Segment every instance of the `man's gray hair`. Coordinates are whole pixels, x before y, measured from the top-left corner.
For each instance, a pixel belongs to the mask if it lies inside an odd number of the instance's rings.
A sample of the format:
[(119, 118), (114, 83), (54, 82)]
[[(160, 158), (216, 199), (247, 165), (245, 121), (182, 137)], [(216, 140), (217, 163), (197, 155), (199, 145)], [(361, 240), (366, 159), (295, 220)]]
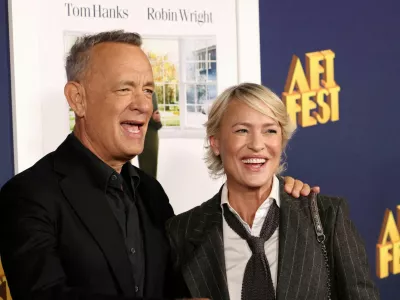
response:
[(67, 78), (68, 81), (79, 81), (81, 80), (90, 59), (90, 53), (92, 48), (97, 44), (106, 42), (123, 43), (132, 45), (140, 47), (142, 45), (142, 41), (141, 36), (137, 33), (129, 32), (125, 32), (122, 30), (118, 30), (114, 31), (102, 32), (92, 35), (86, 35), (78, 38), (72, 47), (66, 59), (66, 64), (65, 66)]

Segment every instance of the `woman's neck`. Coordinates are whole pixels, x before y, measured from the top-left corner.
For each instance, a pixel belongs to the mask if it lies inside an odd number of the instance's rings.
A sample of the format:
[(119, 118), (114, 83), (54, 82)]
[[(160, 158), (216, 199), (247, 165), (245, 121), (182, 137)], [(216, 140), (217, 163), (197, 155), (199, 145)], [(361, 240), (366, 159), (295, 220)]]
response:
[(256, 212), (261, 205), (270, 194), (272, 189), (272, 184), (273, 180), (271, 179), (269, 183), (261, 187), (254, 188), (250, 188), (245, 186), (234, 183), (228, 180), (227, 182), (228, 190), (228, 197), (230, 205), (251, 228), (252, 226)]

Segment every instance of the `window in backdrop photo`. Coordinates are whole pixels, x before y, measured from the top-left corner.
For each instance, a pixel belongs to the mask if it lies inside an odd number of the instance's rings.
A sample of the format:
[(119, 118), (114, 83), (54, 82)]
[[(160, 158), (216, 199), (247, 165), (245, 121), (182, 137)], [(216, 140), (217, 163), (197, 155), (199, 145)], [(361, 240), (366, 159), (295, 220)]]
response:
[[(170, 133), (186, 131), (189, 135), (194, 132), (194, 137), (199, 136), (196, 132), (204, 132), (203, 125), (206, 121), (211, 106), (217, 95), (217, 48), (215, 36), (209, 36), (183, 37), (176, 36), (172, 37), (143, 37), (143, 51), (147, 54), (153, 69), (156, 96), (163, 126), (162, 130)], [(85, 33), (64, 32), (64, 48), (66, 57), (78, 37)], [(72, 132), (75, 122), (75, 117), (73, 111), (69, 108), (69, 119), (70, 129)]]
[(217, 49), (215, 37), (181, 37), (169, 38), (143, 38), (143, 49), (148, 56), (153, 67), (156, 94), (162, 122), (166, 130), (177, 129), (201, 129), (206, 121), (209, 109), (217, 94), (217, 60), (216, 53)]

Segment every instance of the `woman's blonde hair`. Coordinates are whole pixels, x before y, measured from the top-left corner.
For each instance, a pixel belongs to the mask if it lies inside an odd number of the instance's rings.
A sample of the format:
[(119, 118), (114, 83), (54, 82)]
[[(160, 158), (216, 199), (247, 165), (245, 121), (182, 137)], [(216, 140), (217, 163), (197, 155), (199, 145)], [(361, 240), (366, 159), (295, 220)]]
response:
[[(215, 155), (210, 146), (210, 137), (218, 134), (220, 128), (220, 124), (224, 114), (228, 107), (229, 103), (233, 100), (239, 101), (243, 103), (278, 122), (282, 130), (282, 153), (281, 162), (277, 172), (279, 173), (285, 170), (285, 165), (284, 159), (285, 155), (285, 149), (288, 142), (292, 136), (296, 128), (295, 124), (291, 121), (284, 105), (280, 98), (267, 87), (253, 83), (243, 83), (231, 87), (227, 89), (218, 96), (213, 104), (208, 116), (208, 120), (205, 124), (207, 137), (206, 138), (206, 148), (205, 161), (211, 176), (217, 178), (224, 175), (224, 171), (222, 161), (220, 155)], [(270, 109), (265, 109), (265, 106)]]

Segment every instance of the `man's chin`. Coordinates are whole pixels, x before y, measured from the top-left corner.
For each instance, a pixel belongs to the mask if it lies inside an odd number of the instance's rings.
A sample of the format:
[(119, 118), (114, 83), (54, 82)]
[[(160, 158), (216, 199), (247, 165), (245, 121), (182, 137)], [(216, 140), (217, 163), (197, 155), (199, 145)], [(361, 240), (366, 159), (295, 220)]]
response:
[(132, 147), (128, 149), (125, 149), (124, 154), (124, 158), (125, 156), (126, 160), (131, 160), (135, 158), (137, 156), (143, 153), (143, 147)]

